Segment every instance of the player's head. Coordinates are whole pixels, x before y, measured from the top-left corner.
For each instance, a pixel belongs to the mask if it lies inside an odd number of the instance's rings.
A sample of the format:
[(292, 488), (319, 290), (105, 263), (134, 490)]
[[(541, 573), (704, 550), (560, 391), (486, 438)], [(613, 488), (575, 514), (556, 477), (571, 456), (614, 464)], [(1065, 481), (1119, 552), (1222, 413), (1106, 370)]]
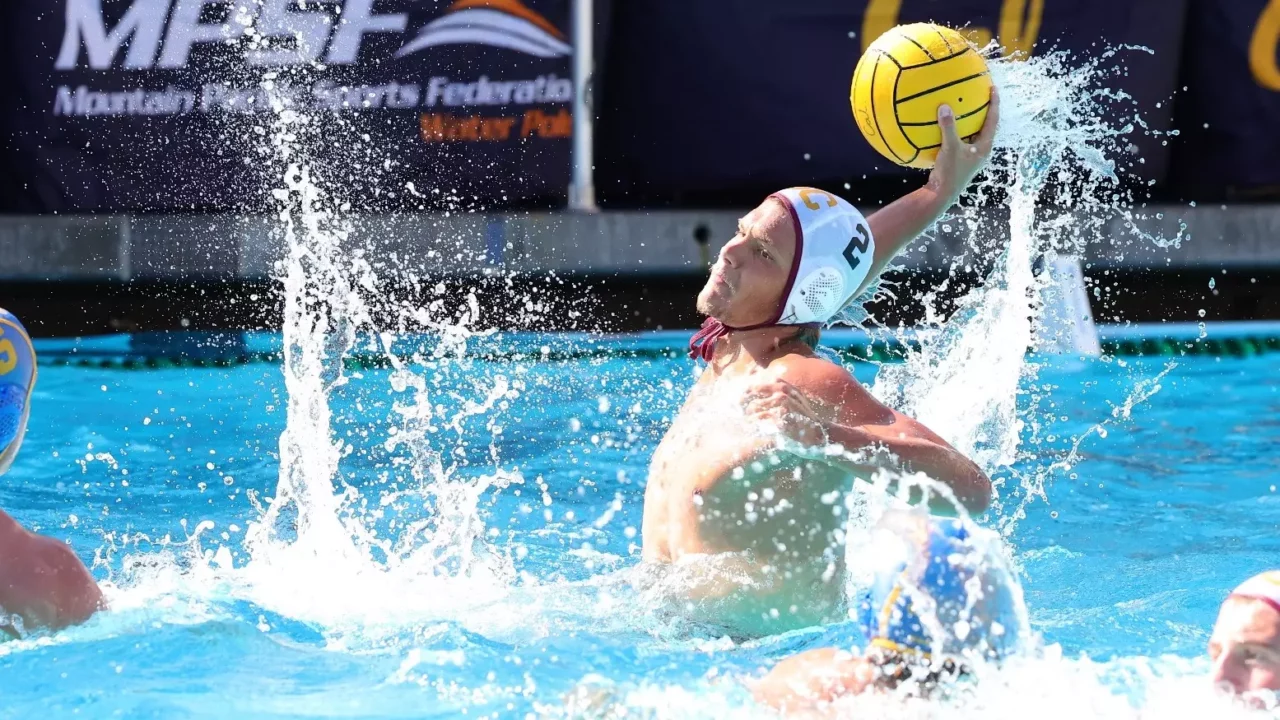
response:
[(850, 300), (870, 272), (874, 246), (866, 220), (855, 207), (835, 195), (811, 188), (790, 188), (773, 194), (739, 221), (738, 231), (721, 251), (706, 285), (698, 296), (698, 310), (735, 330), (775, 325), (819, 326), (829, 321)]
[(1212, 677), (1214, 682), (1225, 689), (1238, 694), (1280, 690), (1280, 570), (1260, 573), (1247, 580), (1232, 591), (1222, 604), (1208, 647), (1210, 658), (1213, 664)]
[(980, 660), (1001, 660), (1016, 651), (1029, 635), (1025, 605), (1018, 581), (995, 548), (996, 535), (961, 519), (932, 517), (921, 512), (888, 512), (876, 528), (868, 554), (874, 558), (874, 583), (863, 593), (856, 611), (870, 653), (900, 655), (934, 663), (949, 662), (968, 665)]
[(796, 248), (796, 231), (787, 210), (780, 201), (771, 196), (739, 220), (736, 234), (721, 250), (707, 282), (697, 297), (697, 307), (700, 312), (733, 327), (745, 327), (769, 324), (776, 314), (780, 298), (788, 281)]
[(30, 409), (30, 396), (36, 380), (36, 357), (30, 338), (20, 321), (8, 311), (0, 309), (0, 474), (6, 472), (12, 464), (24, 437)]

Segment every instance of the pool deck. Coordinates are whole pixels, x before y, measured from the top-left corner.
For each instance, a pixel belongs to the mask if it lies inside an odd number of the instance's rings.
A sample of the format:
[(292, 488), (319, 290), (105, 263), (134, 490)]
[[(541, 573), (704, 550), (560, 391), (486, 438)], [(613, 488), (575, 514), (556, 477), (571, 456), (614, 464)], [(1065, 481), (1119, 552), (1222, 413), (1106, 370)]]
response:
[[(403, 272), (424, 274), (492, 272), (655, 273), (702, 272), (732, 235), (741, 210), (665, 210), (651, 211), (558, 212), (354, 215), (348, 219), (351, 246), (363, 249), (372, 264), (389, 263)], [(270, 216), (192, 215), (143, 215), (0, 216), (0, 280), (267, 279), (284, 252), (277, 221)], [(1150, 207), (1137, 214), (1108, 219), (1103, 234), (1126, 240), (1121, 243), (1090, 242), (1085, 264), (1118, 267), (1280, 267), (1280, 205), (1169, 206)], [(969, 252), (962, 236), (939, 229), (933, 240), (899, 259), (908, 268), (943, 267)], [(984, 210), (991, 227), (1005, 227), (1002, 207)], [(982, 266), (990, 253), (976, 252), (968, 260)]]

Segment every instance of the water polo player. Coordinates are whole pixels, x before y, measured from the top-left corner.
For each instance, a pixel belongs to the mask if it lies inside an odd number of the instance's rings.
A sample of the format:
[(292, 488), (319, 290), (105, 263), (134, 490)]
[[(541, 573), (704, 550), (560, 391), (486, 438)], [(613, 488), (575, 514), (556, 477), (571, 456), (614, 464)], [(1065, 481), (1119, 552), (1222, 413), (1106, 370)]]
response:
[[(722, 249), (696, 305), (708, 320), (693, 340), (692, 352), (707, 364), (652, 458), (644, 505), (643, 557), (652, 564), (711, 558), (705, 583), (686, 583), (681, 602), (714, 616), (700, 619), (717, 623), (739, 636), (771, 633), (843, 618), (840, 552), (833, 537), (843, 521), (831, 508), (831, 494), (882, 465), (921, 472), (946, 485), (971, 512), (985, 509), (990, 499), (991, 481), (976, 465), (919, 422), (881, 404), (844, 367), (814, 353), (819, 330), (866, 290), (892, 258), (951, 207), (989, 158), (999, 113), (994, 94), (986, 123), (971, 145), (957, 137), (954, 119), (945, 107), (938, 113), (945, 140), (927, 184), (866, 218), (847, 201), (819, 189), (793, 188), (773, 194), (740, 221), (738, 232)], [(838, 444), (850, 452), (802, 462), (796, 453), (779, 453), (779, 434), (808, 447)]]
[(1254, 576), (1236, 587), (1223, 602), (1208, 647), (1209, 655), (1213, 665), (1212, 680), (1220, 687), (1232, 693), (1258, 700), (1265, 705), (1274, 705), (1280, 686), (1280, 571), (1269, 571)]
[(1022, 591), (1016, 578), (995, 549), (998, 538), (960, 519), (932, 517), (918, 512), (895, 511), (886, 515), (876, 527), (867, 554), (874, 580), (861, 594), (856, 609), (857, 621), (834, 627), (828, 636), (852, 629), (854, 637), (834, 643), (784, 659), (751, 686), (757, 700), (784, 711), (808, 709), (864, 692), (892, 692), (910, 696), (934, 698), (946, 693), (956, 681), (971, 677), (976, 666), (1009, 657), (1030, 637)]
[[(65, 543), (29, 532), (4, 512), (0, 510), (0, 636), (21, 636), (24, 630), (45, 627), (56, 629), (84, 621), (103, 605), (100, 589), (83, 563)], [(37, 373), (35, 352), (26, 330), (15, 316), (0, 308), (0, 476), (9, 470), (16, 458), (25, 435)]]

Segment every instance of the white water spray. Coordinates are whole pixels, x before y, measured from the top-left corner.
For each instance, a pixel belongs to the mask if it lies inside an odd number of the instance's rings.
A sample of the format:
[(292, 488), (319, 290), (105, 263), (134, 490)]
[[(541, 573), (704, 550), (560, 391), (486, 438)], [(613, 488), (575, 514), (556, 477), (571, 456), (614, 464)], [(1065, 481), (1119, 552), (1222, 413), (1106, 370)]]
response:
[[(1005, 470), (1028, 454), (1019, 446), (1027, 408), (1019, 409), (1019, 399), (1040, 368), (1026, 353), (1053, 339), (1041, 319), (1051, 274), (1045, 270), (1055, 256), (1080, 257), (1089, 243), (1099, 241), (1121, 245), (1129, 239), (1099, 237), (1108, 217), (1128, 213), (1131, 204), (1110, 158), (1127, 156), (1128, 138), (1142, 123), (1125, 94), (1109, 89), (1108, 76), (1119, 50), (1111, 50), (1078, 66), (1076, 57), (1058, 51), (1026, 60), (992, 59), (989, 65), (1002, 97), (1002, 115), (994, 155), (985, 180), (970, 191), (982, 205), (1007, 192), (1007, 231), (990, 232), (992, 222), (973, 207), (962, 207), (942, 224), (967, 229), (967, 248), (997, 257), (984, 283), (961, 299), (957, 310), (944, 324), (933, 310), (919, 350), (909, 353), (904, 363), (882, 367), (872, 393), (881, 401), (923, 421), (1000, 482)], [(1044, 495), (1044, 475), (1022, 479), (1022, 503)], [(981, 258), (966, 257), (953, 262), (952, 276), (964, 262), (975, 264)], [(1036, 415), (1036, 397), (1030, 397), (1031, 415)], [(1133, 121), (1109, 119), (1128, 114)]]
[[(248, 564), (238, 569), (221, 560), (197, 566), (179, 584), (208, 581), (283, 615), (322, 623), (337, 646), (398, 634), (431, 618), (459, 618), (507, 595), (514, 582), (509, 560), (486, 540), (479, 507), (485, 492), (522, 480), (493, 457), (495, 470), (479, 478), (461, 478), (438, 428), (460, 432), (465, 417), (486, 416), (522, 390), (517, 378), (479, 376), (459, 416), (445, 418), (434, 409), (435, 373), (471, 373), (459, 351), (477, 328), (474, 298), (458, 323), (421, 309), (395, 309), (398, 315), (446, 337), (434, 365), (398, 356), (379, 344), (392, 368), (394, 432), (382, 443), (400, 483), (369, 506), (342, 480), (342, 462), (352, 447), (336, 437), (331, 396), (349, 385), (343, 358), (373, 326), (369, 311), (379, 283), (371, 267), (345, 245), (350, 229), (324, 192), (325, 179), (303, 160), (315, 119), (282, 106), (272, 135), (285, 184), (275, 192), (286, 255), (280, 270), (285, 292), (285, 379), (289, 394), (288, 426), (282, 436), (279, 485), (247, 536)], [(956, 316), (903, 365), (885, 367), (874, 391), (881, 399), (920, 418), (994, 472), (1019, 459), (1018, 392), (1038, 369), (1024, 358), (1034, 344), (1044, 279), (1033, 271), (1037, 259), (1051, 253), (1077, 254), (1112, 205), (1063, 194), (1048, 208), (1037, 206), (1049, 180), (1072, 171), (1101, 198), (1116, 180), (1106, 158), (1127, 130), (1110, 128), (1093, 119), (1107, 93), (1098, 89), (1098, 65), (1071, 67), (1063, 56), (1049, 56), (1021, 64), (997, 62), (993, 68), (1007, 105), (991, 185), (975, 191), (984, 195), (1003, 177), (1011, 190), (1009, 240), (984, 287), (967, 296)], [(1018, 674), (1009, 686), (994, 684), (972, 705), (993, 716), (1024, 717), (1026, 699), (1124, 717), (1121, 701), (1105, 689), (1090, 665), (1063, 681), (1056, 678), (1075, 664), (1055, 658), (1026, 673), (1027, 682), (1047, 684), (1040, 694), (1025, 692)], [(634, 630), (639, 612), (601, 591), (599, 607), (582, 607), (583, 596), (561, 591), (569, 599), (523, 606), (505, 622), (555, 626), (548, 618), (555, 612), (575, 615), (580, 623), (599, 621), (594, 630)], [(371, 518), (404, 505), (406, 518), (389, 538), (375, 534)], [(647, 699), (689, 710), (688, 694), (657, 688)], [(977, 218), (964, 212), (950, 221), (977, 228)], [(974, 232), (973, 246), (990, 249), (992, 239)], [(409, 657), (401, 675), (408, 678), (418, 656)]]
[[(280, 439), (279, 480), (273, 497), (257, 502), (260, 518), (248, 526), (244, 542), (249, 561), (240, 569), (215, 559), (214, 566), (199, 564), (197, 574), (211, 573), (234, 588), (232, 592), (290, 617), (323, 623), (342, 643), (367, 641), (383, 633), (398, 634), (408, 625), (460, 614), (457, 606), (484, 602), (504, 594), (513, 581), (510, 559), (487, 543), (481, 513), (482, 495), (522, 479), (496, 462), (491, 473), (466, 478), (449, 459), (448, 430), (460, 436), (464, 419), (496, 412), (495, 404), (518, 396), (522, 383), (502, 376), (475, 378), (475, 399), (462, 397), (462, 408), (451, 417), (442, 417), (433, 393), (451, 373), (466, 373), (461, 357), (480, 315), (473, 295), (451, 322), (441, 302), (422, 309), (386, 293), (363, 248), (353, 247), (350, 209), (328, 190), (343, 181), (341, 168), (320, 169), (309, 154), (320, 143), (355, 135), (342, 116), (297, 107), (290, 92), (273, 93), (274, 79), (262, 84), (273, 101), (269, 139), (282, 184), (271, 192), (277, 207), (277, 238), (285, 253), (277, 268), (283, 287), (283, 371), (288, 398), (286, 427)], [(344, 480), (343, 461), (358, 451), (352, 442), (342, 440), (331, 403), (335, 394), (352, 389), (345, 363), (355, 347), (367, 345), (391, 366), (388, 389), (394, 397), (390, 417), (370, 419), (361, 432), (389, 433), (379, 446), (391, 469), (381, 480), (386, 491), (371, 499)], [(373, 313), (389, 313), (404, 328), (424, 328), (440, 335), (433, 363), (416, 351), (403, 358), (390, 349), (395, 337), (377, 332)], [(390, 533), (379, 534), (378, 524), (390, 516)]]

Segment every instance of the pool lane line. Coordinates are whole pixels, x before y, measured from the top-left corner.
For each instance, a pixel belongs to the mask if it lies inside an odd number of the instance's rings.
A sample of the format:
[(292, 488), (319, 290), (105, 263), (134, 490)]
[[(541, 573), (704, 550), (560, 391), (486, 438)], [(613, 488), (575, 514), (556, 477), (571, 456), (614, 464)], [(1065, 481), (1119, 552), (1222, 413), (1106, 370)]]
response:
[[(74, 348), (65, 352), (37, 351), (40, 365), (121, 370), (156, 370), (178, 368), (227, 368), (255, 364), (280, 364), (283, 356), (278, 352), (268, 351), (231, 354), (220, 357), (129, 353)], [(1104, 338), (1101, 343), (1103, 354), (1112, 356), (1147, 357), (1201, 356), (1247, 358), (1280, 351), (1280, 335), (1209, 336), (1203, 337), (1140, 337), (1133, 333), (1116, 338)], [(466, 358), (491, 362), (556, 362), (615, 359), (660, 360), (678, 359), (686, 354), (683, 348), (660, 345), (636, 348), (597, 345), (585, 347), (501, 349), (488, 348), (469, 353)], [(822, 344), (848, 361), (859, 362), (895, 362), (920, 349), (917, 341), (909, 339), (904, 342), (895, 340), (840, 344), (827, 342)], [(352, 370), (390, 368), (390, 363), (383, 354), (355, 353), (345, 358), (345, 369)]]

